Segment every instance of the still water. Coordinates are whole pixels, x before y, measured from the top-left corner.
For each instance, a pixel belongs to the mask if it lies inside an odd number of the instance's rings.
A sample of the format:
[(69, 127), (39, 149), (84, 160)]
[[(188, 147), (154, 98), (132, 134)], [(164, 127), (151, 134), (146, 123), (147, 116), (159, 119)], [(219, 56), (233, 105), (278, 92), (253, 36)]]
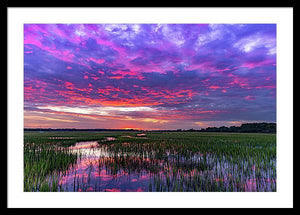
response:
[[(79, 142), (69, 148), (71, 153), (76, 153), (78, 157), (76, 163), (70, 166), (67, 171), (60, 172), (58, 176), (59, 191), (80, 192), (141, 192), (156, 191), (160, 192), (179, 191), (244, 191), (248, 192), (267, 191), (272, 191), (276, 190), (276, 180), (269, 176), (274, 174), (268, 170), (260, 172), (260, 177), (257, 177), (257, 173), (254, 164), (243, 163), (246, 169), (250, 169), (247, 173), (238, 169), (237, 165), (228, 162), (225, 158), (221, 160), (215, 156), (209, 153), (197, 153), (191, 156), (186, 157), (174, 152), (165, 151), (165, 155), (163, 159), (158, 159), (152, 154), (143, 153), (141, 154), (111, 151), (108, 145), (99, 143), (95, 141), (90, 141), (86, 142)], [(110, 141), (114, 141), (115, 137), (107, 137), (103, 142)], [(130, 147), (130, 143), (123, 142), (123, 146)], [(274, 162), (270, 165), (276, 165)]]
[[(74, 153), (78, 153), (78, 158), (76, 164), (70, 167), (66, 172), (60, 173), (60, 181), (59, 179), (60, 188), (64, 191), (82, 192), (87, 191), (110, 191), (108, 192), (130, 191), (134, 192), (147, 191), (149, 187), (149, 182), (151, 179), (151, 174), (146, 171), (141, 171), (137, 172), (120, 168), (116, 169), (114, 165), (118, 157), (113, 157), (105, 145), (100, 147), (97, 141), (90, 141), (86, 142), (80, 142), (69, 148)], [(138, 163), (140, 159), (147, 162), (147, 158), (134, 158)], [(113, 138), (107, 138), (107, 141), (113, 141)]]

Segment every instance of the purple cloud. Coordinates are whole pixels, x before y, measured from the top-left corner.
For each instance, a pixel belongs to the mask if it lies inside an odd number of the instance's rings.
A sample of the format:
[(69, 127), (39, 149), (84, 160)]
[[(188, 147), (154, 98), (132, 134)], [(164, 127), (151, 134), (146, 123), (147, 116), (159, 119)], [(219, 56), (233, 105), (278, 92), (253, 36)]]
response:
[[(231, 126), (231, 122), (264, 121), (276, 122), (276, 25), (270, 24), (163, 24), (24, 24), (24, 81), (25, 127), (103, 127), (108, 125), (112, 128), (119, 128), (130, 125), (137, 128), (159, 129), (200, 127), (209, 124), (203, 122), (218, 122)], [(50, 120), (56, 115), (56, 120)]]

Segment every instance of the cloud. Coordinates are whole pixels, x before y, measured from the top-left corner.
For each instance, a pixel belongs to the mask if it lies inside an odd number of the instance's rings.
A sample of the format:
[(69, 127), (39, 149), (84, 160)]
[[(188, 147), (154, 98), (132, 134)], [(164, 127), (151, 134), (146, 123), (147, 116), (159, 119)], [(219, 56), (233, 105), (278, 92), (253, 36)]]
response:
[[(257, 120), (276, 121), (276, 25), (269, 24), (143, 24), (27, 24), (24, 27), (24, 103), (28, 112), (25, 121), (28, 126), (31, 121), (37, 123), (37, 118), (28, 118), (30, 113), (35, 114), (37, 110), (45, 114), (58, 113), (61, 117), (66, 116), (65, 122), (61, 121), (61, 126), (73, 121), (82, 121), (83, 116), (91, 121), (84, 126), (95, 126), (95, 120), (113, 120), (112, 126), (123, 126), (122, 120), (127, 122), (137, 120), (136, 127), (167, 128), (173, 128), (180, 124), (188, 127), (196, 122), (211, 121), (234, 121)], [(38, 121), (48, 125), (50, 120), (41, 115)], [(59, 121), (54, 121), (57, 127)]]

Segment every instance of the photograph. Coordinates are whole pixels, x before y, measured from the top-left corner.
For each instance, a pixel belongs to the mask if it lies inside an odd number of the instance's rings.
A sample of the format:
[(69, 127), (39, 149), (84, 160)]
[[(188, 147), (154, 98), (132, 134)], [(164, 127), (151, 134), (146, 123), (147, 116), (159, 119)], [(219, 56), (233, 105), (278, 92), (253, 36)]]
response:
[(200, 209), (202, 213), (257, 214), (261, 212), (268, 214), (291, 212), (295, 205), (294, 199), (295, 163), (293, 105), (294, 92), (293, 63), (294, 13), (292, 4), (274, 6), (240, 7), (123, 7), (78, 7), (74, 6), (54, 7), (7, 7), (7, 14), (7, 148), (7, 212), (16, 213), (21, 212), (34, 214), (47, 213), (68, 213), (93, 214), (99, 209), (150, 209)]
[(276, 192), (276, 24), (218, 24), (210, 23), (188, 24), (121, 24), (24, 24), (24, 192)]

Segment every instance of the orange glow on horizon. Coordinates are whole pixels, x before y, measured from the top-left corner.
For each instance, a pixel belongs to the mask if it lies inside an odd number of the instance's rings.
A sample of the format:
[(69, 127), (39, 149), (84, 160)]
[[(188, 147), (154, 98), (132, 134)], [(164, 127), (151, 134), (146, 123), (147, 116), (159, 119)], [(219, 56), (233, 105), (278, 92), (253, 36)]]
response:
[(119, 129), (132, 130), (146, 130), (142, 128), (132, 127), (123, 127)]

